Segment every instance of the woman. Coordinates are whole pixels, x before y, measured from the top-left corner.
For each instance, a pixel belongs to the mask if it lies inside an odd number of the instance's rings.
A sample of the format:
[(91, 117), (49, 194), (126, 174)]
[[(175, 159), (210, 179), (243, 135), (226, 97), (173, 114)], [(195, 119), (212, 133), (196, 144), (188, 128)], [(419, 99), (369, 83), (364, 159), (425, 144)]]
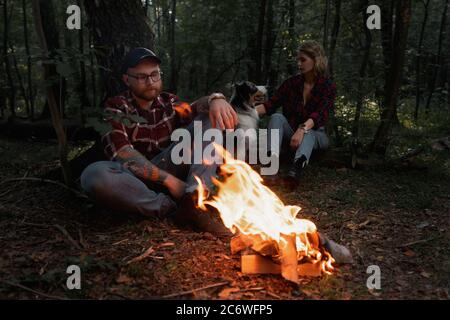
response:
[[(281, 146), (283, 141), (289, 142), (290, 148), (295, 151), (294, 161), (288, 173), (287, 180), (297, 185), (302, 171), (308, 163), (313, 149), (324, 149), (328, 147), (329, 141), (325, 129), (329, 113), (334, 104), (336, 92), (336, 86), (327, 75), (327, 60), (322, 46), (315, 41), (306, 41), (300, 46), (297, 59), (300, 73), (284, 81), (273, 97), (263, 104), (256, 106), (257, 111), (261, 115), (266, 114), (271, 116), (268, 126), (268, 142), (269, 154), (279, 157), (280, 150), (271, 150), (272, 139), (279, 139), (277, 146)], [(271, 136), (271, 129), (279, 129), (279, 136)], [(274, 113), (281, 105), (282, 113)]]

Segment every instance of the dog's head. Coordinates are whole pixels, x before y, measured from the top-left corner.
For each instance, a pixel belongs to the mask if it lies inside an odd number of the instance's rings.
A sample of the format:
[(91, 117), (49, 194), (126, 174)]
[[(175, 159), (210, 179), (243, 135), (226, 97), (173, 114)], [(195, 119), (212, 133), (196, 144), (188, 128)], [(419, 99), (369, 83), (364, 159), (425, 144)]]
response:
[(255, 84), (249, 81), (245, 81), (234, 84), (234, 90), (233, 95), (231, 99), (231, 104), (234, 106), (238, 107), (242, 107), (244, 104), (247, 105), (253, 106), (253, 99), (254, 95), (258, 92), (258, 89)]

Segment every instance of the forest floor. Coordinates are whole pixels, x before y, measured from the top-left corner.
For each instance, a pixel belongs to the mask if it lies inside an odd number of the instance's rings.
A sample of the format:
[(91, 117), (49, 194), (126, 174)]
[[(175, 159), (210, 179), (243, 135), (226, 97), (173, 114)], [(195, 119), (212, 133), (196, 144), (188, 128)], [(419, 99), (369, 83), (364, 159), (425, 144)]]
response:
[[(354, 256), (355, 264), (339, 266), (333, 275), (319, 278), (302, 277), (299, 286), (289, 282), (278, 275), (245, 275), (240, 272), (240, 258), (230, 254), (229, 239), (217, 238), (210, 234), (181, 230), (168, 221), (149, 220), (141, 217), (112, 213), (57, 185), (27, 180), (7, 181), (12, 178), (35, 177), (56, 166), (57, 160), (48, 161), (50, 154), (57, 154), (54, 142), (0, 140), (0, 299), (42, 299), (50, 296), (56, 298), (119, 299), (161, 298), (194, 299), (450, 299), (450, 180), (448, 152), (445, 160), (438, 165), (424, 161), (417, 167), (382, 167), (366, 170), (335, 169), (313, 162), (305, 172), (302, 182), (297, 190), (287, 190), (282, 187), (272, 188), (285, 203), (302, 207), (301, 216), (313, 220), (320, 230), (336, 241), (349, 247)], [(73, 264), (81, 266), (82, 290), (66, 289), (67, 267)], [(366, 272), (369, 265), (379, 265), (381, 272), (381, 290), (368, 290), (366, 283), (369, 276)], [(155, 252), (140, 262), (127, 263), (151, 247)]]

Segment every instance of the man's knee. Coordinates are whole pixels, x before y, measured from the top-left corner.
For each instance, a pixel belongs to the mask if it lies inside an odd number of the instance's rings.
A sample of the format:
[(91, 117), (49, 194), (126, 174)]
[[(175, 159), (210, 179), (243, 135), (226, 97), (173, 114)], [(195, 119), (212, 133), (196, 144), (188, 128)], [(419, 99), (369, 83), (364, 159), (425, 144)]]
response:
[(82, 173), (80, 179), (81, 186), (84, 191), (90, 194), (101, 192), (102, 189), (107, 188), (108, 183), (109, 179), (109, 175), (113, 172), (120, 172), (120, 164), (108, 161), (100, 161), (90, 164)]

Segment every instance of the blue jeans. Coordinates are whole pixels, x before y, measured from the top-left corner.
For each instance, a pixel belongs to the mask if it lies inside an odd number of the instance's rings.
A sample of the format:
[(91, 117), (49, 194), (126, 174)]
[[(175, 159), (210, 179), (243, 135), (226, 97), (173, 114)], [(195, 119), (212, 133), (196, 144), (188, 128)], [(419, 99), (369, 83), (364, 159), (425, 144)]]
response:
[[(174, 213), (177, 206), (176, 202), (168, 195), (166, 190), (160, 186), (150, 183), (145, 183), (139, 179), (131, 172), (122, 166), (119, 162), (113, 161), (100, 161), (91, 164), (81, 173), (81, 187), (85, 191), (97, 202), (115, 211), (138, 213), (148, 216), (159, 217), (167, 217)], [(211, 177), (216, 176), (217, 164), (186, 164), (176, 165), (171, 160), (171, 152), (173, 148), (177, 143), (174, 142), (167, 148), (150, 160), (155, 165), (182, 180), (186, 182), (186, 191), (191, 192), (196, 189), (198, 184), (194, 177), (197, 176), (203, 180), (207, 189), (211, 189), (213, 185)], [(207, 115), (201, 115), (194, 120), (202, 122), (202, 131), (211, 127), (209, 119)], [(193, 139), (193, 123), (186, 128), (190, 133)], [(203, 142), (203, 149), (211, 142)]]
[[(313, 149), (324, 149), (328, 148), (329, 144), (329, 139), (325, 131), (325, 127), (321, 127), (316, 130), (309, 130), (304, 136), (303, 140), (300, 145), (295, 152), (294, 161), (298, 159), (303, 155), (306, 157), (308, 163), (312, 153)], [(285, 142), (289, 142), (295, 132), (294, 131), (289, 124), (286, 118), (283, 114), (279, 113), (274, 113), (271, 117), (268, 124), (268, 149), (271, 145), (271, 139), (275, 139), (271, 135), (271, 129), (279, 129), (279, 134), (278, 136), (279, 142), (278, 146), (282, 146), (283, 141)], [(280, 155), (280, 150), (268, 150), (275, 154)]]

